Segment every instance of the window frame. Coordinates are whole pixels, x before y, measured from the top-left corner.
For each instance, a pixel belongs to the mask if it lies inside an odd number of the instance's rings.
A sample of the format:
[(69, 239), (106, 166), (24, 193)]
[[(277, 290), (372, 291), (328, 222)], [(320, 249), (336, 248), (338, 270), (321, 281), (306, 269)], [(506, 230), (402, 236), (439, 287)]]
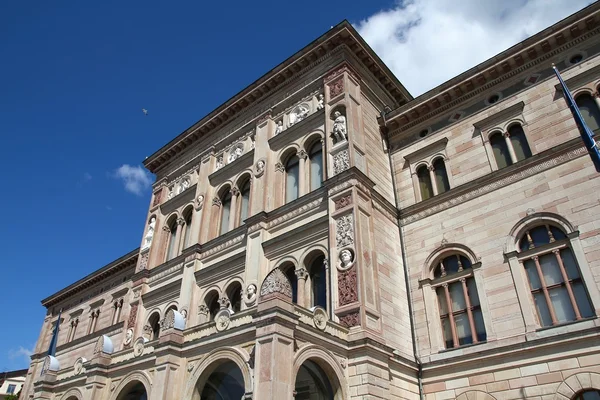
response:
[[(413, 187), (415, 196), (415, 203), (431, 199), (452, 189), (454, 185), (448, 158), (446, 152), (448, 138), (444, 137), (439, 140), (416, 151), (403, 157), (408, 163), (413, 183)], [(434, 163), (438, 162), (440, 159), (443, 161), (446, 174), (446, 178), (448, 185), (448, 190), (441, 191), (437, 186), (437, 181), (435, 173)], [(427, 168), (429, 175), (429, 179), (432, 195), (426, 199), (423, 198), (419, 176), (419, 172), (423, 167)]]

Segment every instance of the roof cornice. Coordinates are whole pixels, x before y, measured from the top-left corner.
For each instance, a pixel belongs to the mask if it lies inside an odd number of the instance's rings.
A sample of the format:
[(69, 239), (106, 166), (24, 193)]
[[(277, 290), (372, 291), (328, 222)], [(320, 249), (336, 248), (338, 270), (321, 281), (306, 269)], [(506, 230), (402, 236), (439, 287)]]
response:
[[(521, 42), (442, 84), (434, 88), (392, 111), (385, 116), (385, 124), (391, 138), (405, 130), (437, 115), (446, 112), (474, 95), (514, 76), (518, 73), (555, 55), (556, 51), (587, 34), (592, 35), (600, 25), (600, 2), (596, 2), (585, 8)], [(380, 123), (384, 122), (380, 117)]]
[(324, 34), (267, 73), (180, 134), (149, 157), (144, 162), (145, 167), (154, 173), (175, 156), (193, 145), (200, 137), (204, 137), (235, 117), (248, 108), (286, 84), (295, 77), (314, 67), (314, 62), (339, 46), (346, 46), (366, 67), (395, 101), (395, 107), (410, 101), (412, 96), (352, 26), (348, 21), (344, 20)]
[(63, 289), (60, 291), (42, 300), (42, 303), (47, 309), (55, 305), (61, 301), (68, 298), (85, 289), (103, 280), (108, 278), (121, 271), (129, 267), (135, 268), (139, 252), (139, 247), (116, 260)]

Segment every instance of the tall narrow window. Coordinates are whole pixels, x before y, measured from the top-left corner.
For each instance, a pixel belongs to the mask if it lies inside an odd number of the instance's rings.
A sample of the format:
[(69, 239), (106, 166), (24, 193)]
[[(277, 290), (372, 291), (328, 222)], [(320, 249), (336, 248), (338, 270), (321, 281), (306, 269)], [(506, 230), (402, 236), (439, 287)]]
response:
[(295, 269), (293, 265), (288, 265), (285, 267), (281, 267), (282, 271), (287, 278), (289, 279), (292, 289), (292, 302), (296, 304), (297, 302), (297, 292), (298, 288), (297, 279), (295, 272)]
[(577, 262), (564, 232), (553, 225), (541, 225), (527, 231), (519, 241), (520, 259), (527, 274), (532, 297), (538, 316), (539, 321), (541, 326), (551, 326), (594, 316), (594, 311), (581, 276)]
[(294, 200), (299, 197), (299, 161), (298, 157), (294, 155), (288, 161), (285, 168), (286, 172), (286, 194), (285, 192), (286, 203)]
[(499, 132), (490, 136), (489, 140), (493, 150), (494, 156), (498, 169), (500, 169), (512, 165), (512, 161), (506, 140), (502, 134)]
[(221, 200), (221, 213), (220, 230), (220, 234), (223, 234), (229, 231), (229, 222), (231, 210), (231, 193), (228, 189), (223, 196)]
[(320, 306), (326, 309), (327, 307), (327, 292), (326, 271), (324, 261), (324, 257), (320, 256), (311, 264), (309, 273), (310, 277), (311, 284), (312, 304), (314, 306)]
[(250, 180), (248, 180), (242, 185), (241, 194), (240, 192), (241, 199), (240, 206), (239, 221), (239, 225), (242, 225), (247, 218), (249, 214), (250, 200)]
[(594, 99), (588, 94), (583, 94), (576, 97), (576, 102), (584, 119), (590, 130), (596, 134), (600, 131), (600, 110)]
[(317, 189), (322, 186), (323, 175), (322, 146), (320, 142), (316, 142), (312, 147), (309, 154), (310, 162), (310, 190), (312, 191)]
[(209, 318), (212, 322), (220, 309), (220, 306), (218, 300), (219, 297), (217, 292), (213, 291), (208, 295), (207, 296), (205, 300), (205, 303), (209, 311)]
[(192, 223), (193, 211), (191, 207), (190, 209), (186, 210), (188, 211), (184, 214), (185, 226), (183, 246), (184, 249), (188, 247), (192, 244), (191, 241), (191, 237)]
[(422, 166), (417, 169), (417, 174), (421, 196), (421, 200), (426, 200), (433, 196), (433, 191), (431, 179), (429, 172), (426, 166)]
[(467, 258), (459, 254), (454, 254), (444, 258), (434, 269), (434, 279), (443, 278), (443, 282), (434, 284), (438, 300), (443, 336), (446, 348), (453, 348), (469, 344), (478, 343), (486, 340), (487, 338), (476, 285), (472, 270), (472, 264)]
[(525, 136), (525, 133), (520, 125), (512, 125), (508, 130), (510, 141), (517, 159), (516, 161), (520, 161), (525, 159), (531, 157), (532, 154), (529, 146)]
[(434, 172), (437, 190), (437, 194), (444, 193), (450, 189), (447, 172), (444, 160), (439, 158), (433, 162)]
[(177, 222), (176, 218), (173, 218), (171, 223), (169, 225), (169, 240), (167, 252), (167, 261), (171, 260), (172, 259), (176, 256), (177, 248), (176, 238), (177, 234)]
[(160, 317), (158, 313), (155, 313), (149, 318), (147, 327), (152, 331), (148, 333), (152, 336), (149, 337), (150, 340), (155, 340), (159, 338), (160, 332)]
[(230, 307), (233, 312), (239, 312), (241, 309), (241, 302), (242, 286), (237, 282), (233, 282), (227, 290), (227, 295), (230, 302)]

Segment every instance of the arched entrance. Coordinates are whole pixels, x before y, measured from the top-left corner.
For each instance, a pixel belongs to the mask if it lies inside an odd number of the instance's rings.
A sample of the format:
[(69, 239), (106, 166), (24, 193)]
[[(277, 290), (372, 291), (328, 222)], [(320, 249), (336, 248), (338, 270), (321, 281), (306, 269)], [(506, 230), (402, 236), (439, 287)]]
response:
[(193, 398), (195, 400), (241, 400), (245, 393), (245, 384), (242, 372), (235, 362), (228, 360), (218, 364), (215, 368), (209, 368), (198, 381)]
[(306, 360), (300, 367), (297, 374), (295, 384), (295, 393), (294, 400), (335, 400), (334, 391), (327, 375), (318, 364), (310, 360)]
[(132, 381), (125, 386), (118, 395), (116, 400), (147, 400), (148, 398), (145, 386), (141, 382), (137, 381)]

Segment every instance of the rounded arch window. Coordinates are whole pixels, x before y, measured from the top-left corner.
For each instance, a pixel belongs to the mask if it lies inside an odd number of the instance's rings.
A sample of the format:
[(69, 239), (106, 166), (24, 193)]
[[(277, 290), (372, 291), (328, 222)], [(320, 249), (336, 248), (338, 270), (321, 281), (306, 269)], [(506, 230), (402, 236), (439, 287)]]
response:
[(149, 327), (150, 325), (152, 332), (152, 336), (148, 339), (152, 340), (155, 340), (159, 338), (160, 332), (160, 318), (159, 314), (156, 312), (151, 315), (151, 316), (148, 321)]
[(205, 297), (205, 305), (207, 306), (209, 313), (209, 318), (212, 322), (220, 309), (220, 306), (218, 300), (219, 296), (217, 292), (213, 290)]
[(590, 390), (586, 390), (579, 392), (574, 398), (573, 396), (573, 400), (600, 400), (600, 390), (592, 389)]
[(320, 140), (313, 144), (310, 148), (309, 152), (310, 168), (310, 190), (316, 190), (322, 186), (323, 176), (323, 168), (322, 145)]
[(588, 93), (584, 93), (577, 96), (575, 100), (577, 105), (584, 120), (589, 129), (596, 135), (600, 130), (600, 109), (594, 98)]
[(531, 157), (532, 154), (530, 148), (526, 139), (524, 130), (520, 124), (513, 124), (508, 128), (508, 132), (510, 140), (511, 145), (515, 154), (516, 161), (520, 161), (525, 159)]
[(540, 325), (545, 326), (551, 326), (594, 316), (594, 311), (584, 284), (575, 255), (570, 246), (570, 242), (565, 232), (561, 229), (551, 224), (540, 224), (526, 230), (518, 240), (519, 260), (525, 270), (529, 284), (531, 294), (535, 307)]
[(285, 186), (285, 195), (286, 203), (294, 200), (299, 197), (299, 158), (295, 154), (289, 158), (286, 163), (285, 168), (286, 181)]
[(241, 309), (241, 300), (242, 288), (240, 282), (234, 282), (229, 285), (226, 292), (230, 303), (231, 310), (234, 312), (239, 312)]
[(221, 207), (220, 230), (220, 234), (223, 234), (229, 231), (229, 225), (231, 210), (231, 200), (232, 198), (231, 191), (228, 187), (224, 189), (222, 194), (220, 198), (221, 202)]
[(455, 253), (444, 256), (434, 267), (434, 280), (432, 284), (437, 296), (443, 337), (446, 348), (454, 348), (465, 345), (484, 342), (487, 338), (476, 282), (471, 261), (464, 255), (460, 253)]
[(300, 367), (297, 374), (295, 382), (295, 399), (313, 399), (334, 400), (334, 392), (331, 383), (323, 370), (318, 364), (311, 360), (306, 360)]
[(310, 263), (308, 270), (311, 286), (311, 292), (312, 306), (320, 306), (327, 310), (327, 279), (325, 263), (324, 262), (325, 258), (321, 253)]
[(420, 192), (421, 196), (421, 200), (427, 200), (433, 196), (433, 188), (431, 178), (427, 166), (423, 165), (417, 169), (417, 174), (419, 185)]
[(171, 219), (168, 224), (169, 232), (169, 241), (167, 251), (167, 261), (173, 259), (177, 254), (177, 245), (176, 241), (177, 235), (177, 219), (174, 215)]
[(185, 210), (183, 214), (185, 223), (185, 229), (184, 236), (183, 247), (186, 248), (192, 245), (191, 234), (192, 225), (193, 209), (192, 207), (187, 207), (189, 208)]
[(209, 376), (204, 379), (200, 379), (197, 385), (194, 399), (220, 400), (239, 399), (243, 398), (245, 391), (243, 375), (237, 364), (232, 361), (225, 361), (212, 370)]
[(292, 289), (292, 302), (296, 304), (297, 302), (297, 294), (298, 290), (297, 277), (295, 273), (295, 267), (292, 263), (288, 263), (284, 265), (280, 267), (279, 267), (284, 274), (288, 279), (290, 282)]
[(242, 183), (240, 191), (240, 208), (238, 225), (242, 225), (249, 215), (250, 211), (249, 206), (250, 208), (250, 179), (248, 178)]
[(495, 161), (498, 168), (499, 169), (512, 165), (512, 160), (509, 151), (507, 143), (501, 132), (496, 132), (490, 136), (489, 140), (494, 156)]
[(437, 192), (437, 194), (443, 193), (449, 190), (450, 186), (448, 176), (444, 159), (440, 157), (435, 160), (432, 165), (434, 170), (434, 174)]
[(119, 400), (147, 400), (148, 397), (145, 386), (139, 381), (133, 381), (126, 385), (121, 391), (118, 395), (116, 399)]

